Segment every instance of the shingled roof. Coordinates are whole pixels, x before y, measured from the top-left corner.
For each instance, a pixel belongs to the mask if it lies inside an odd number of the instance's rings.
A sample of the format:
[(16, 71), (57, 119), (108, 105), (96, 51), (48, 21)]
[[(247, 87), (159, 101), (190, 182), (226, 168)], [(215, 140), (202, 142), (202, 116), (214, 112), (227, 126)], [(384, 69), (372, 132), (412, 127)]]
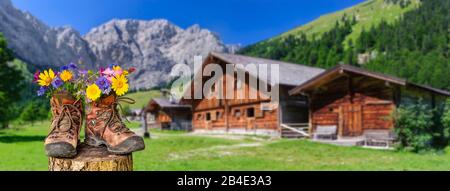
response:
[(300, 94), (306, 90), (319, 86), (321, 81), (327, 81), (331, 80), (336, 79), (335, 75), (336, 76), (342, 75), (343, 73), (347, 72), (366, 76), (386, 81), (402, 86), (412, 86), (428, 91), (446, 96), (450, 96), (450, 92), (443, 90), (424, 85), (415, 84), (410, 82), (405, 79), (400, 78), (376, 72), (370, 71), (357, 67), (349, 65), (342, 64), (334, 67), (302, 83), (293, 89), (289, 91), (289, 94), (292, 95)]
[(152, 101), (153, 101), (157, 104), (162, 108), (185, 108), (187, 109), (192, 107), (189, 105), (180, 104), (172, 102), (168, 99), (164, 98), (153, 98)]
[[(305, 82), (309, 80), (319, 74), (325, 71), (324, 69), (304, 65), (285, 62), (267, 59), (240, 55), (220, 53), (213, 52), (209, 55), (219, 59), (229, 64), (240, 64), (244, 66), (248, 64), (262, 64), (279, 65), (279, 84), (283, 85), (296, 86)], [(270, 75), (267, 77), (270, 79)]]

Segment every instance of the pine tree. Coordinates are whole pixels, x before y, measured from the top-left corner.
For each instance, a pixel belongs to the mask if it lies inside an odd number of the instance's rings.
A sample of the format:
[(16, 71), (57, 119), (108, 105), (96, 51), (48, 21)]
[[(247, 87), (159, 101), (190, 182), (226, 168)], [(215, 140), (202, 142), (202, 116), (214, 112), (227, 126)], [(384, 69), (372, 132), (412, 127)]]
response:
[(39, 114), (39, 108), (37, 104), (33, 101), (32, 101), (28, 103), (26, 107), (25, 107), (20, 115), (20, 120), (24, 122), (31, 122), (31, 124), (32, 124), (39, 119), (40, 119), (41, 116), (37, 115)]
[(0, 128), (4, 128), (8, 127), (9, 121), (17, 116), (13, 116), (13, 110), (18, 106), (16, 105), (20, 100), (20, 95), (23, 85), (23, 78), (20, 74), (20, 71), (17, 71), (9, 62), (13, 60), (13, 56), (11, 51), (7, 48), (7, 44), (1, 33), (0, 36), (0, 107)]
[[(362, 66), (368, 69), (404, 78), (416, 83), (428, 85), (438, 88), (450, 90), (450, 42), (450, 0), (427, 0), (422, 2), (419, 8), (404, 13), (396, 22), (390, 23), (383, 20), (379, 24), (362, 29), (361, 34), (350, 43), (349, 40), (344, 47), (347, 38), (352, 32), (352, 26), (357, 23), (355, 14), (352, 18), (345, 15), (335, 23), (331, 23), (334, 27), (320, 36), (314, 34), (308, 39), (305, 34), (301, 33), (296, 37), (292, 36), (287, 37), (284, 43), (279, 39), (274, 39), (246, 47), (239, 53), (263, 57), (326, 68), (332, 67), (340, 62), (355, 64), (358, 54), (367, 53), (377, 53), (376, 58), (371, 59), (368, 63)], [(387, 0), (388, 3), (406, 6), (411, 2), (407, 0)]]

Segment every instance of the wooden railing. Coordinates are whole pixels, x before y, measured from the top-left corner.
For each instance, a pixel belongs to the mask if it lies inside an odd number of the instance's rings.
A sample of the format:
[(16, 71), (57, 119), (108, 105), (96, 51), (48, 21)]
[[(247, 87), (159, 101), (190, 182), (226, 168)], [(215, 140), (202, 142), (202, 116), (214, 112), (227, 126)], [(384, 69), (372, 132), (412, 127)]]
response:
[(310, 137), (309, 132), (309, 124), (307, 123), (283, 123), (285, 124), (281, 124), (281, 127), (298, 133), (306, 137)]

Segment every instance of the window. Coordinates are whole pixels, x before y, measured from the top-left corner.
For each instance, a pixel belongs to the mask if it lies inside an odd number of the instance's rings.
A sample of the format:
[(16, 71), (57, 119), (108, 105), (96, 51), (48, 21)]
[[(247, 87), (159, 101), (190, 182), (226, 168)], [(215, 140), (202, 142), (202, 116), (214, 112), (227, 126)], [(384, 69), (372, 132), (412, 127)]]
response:
[(247, 108), (247, 117), (255, 117), (255, 110), (252, 106), (251, 108)]
[(220, 119), (221, 117), (221, 112), (217, 111), (216, 114), (216, 119)]
[(200, 113), (198, 114), (197, 115), (197, 120), (201, 120), (202, 118), (202, 114)]
[(206, 113), (206, 121), (211, 121), (211, 113), (207, 112), (209, 113)]
[(240, 109), (236, 109), (235, 111), (234, 109), (234, 116), (236, 117), (240, 117), (241, 116), (241, 112)]
[(157, 117), (153, 114), (148, 113), (147, 116), (147, 122), (153, 123), (154, 121), (155, 123), (156, 118)]

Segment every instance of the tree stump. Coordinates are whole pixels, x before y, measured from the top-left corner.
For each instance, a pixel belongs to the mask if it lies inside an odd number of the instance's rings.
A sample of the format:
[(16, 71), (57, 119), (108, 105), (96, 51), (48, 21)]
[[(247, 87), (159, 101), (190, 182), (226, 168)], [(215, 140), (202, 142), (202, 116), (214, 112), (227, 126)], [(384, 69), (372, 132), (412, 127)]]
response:
[(132, 154), (124, 155), (118, 155), (112, 154), (107, 151), (106, 147), (95, 147), (89, 146), (85, 144), (78, 145), (78, 154), (73, 158), (59, 158), (49, 157), (49, 171), (132, 171), (133, 167)]

